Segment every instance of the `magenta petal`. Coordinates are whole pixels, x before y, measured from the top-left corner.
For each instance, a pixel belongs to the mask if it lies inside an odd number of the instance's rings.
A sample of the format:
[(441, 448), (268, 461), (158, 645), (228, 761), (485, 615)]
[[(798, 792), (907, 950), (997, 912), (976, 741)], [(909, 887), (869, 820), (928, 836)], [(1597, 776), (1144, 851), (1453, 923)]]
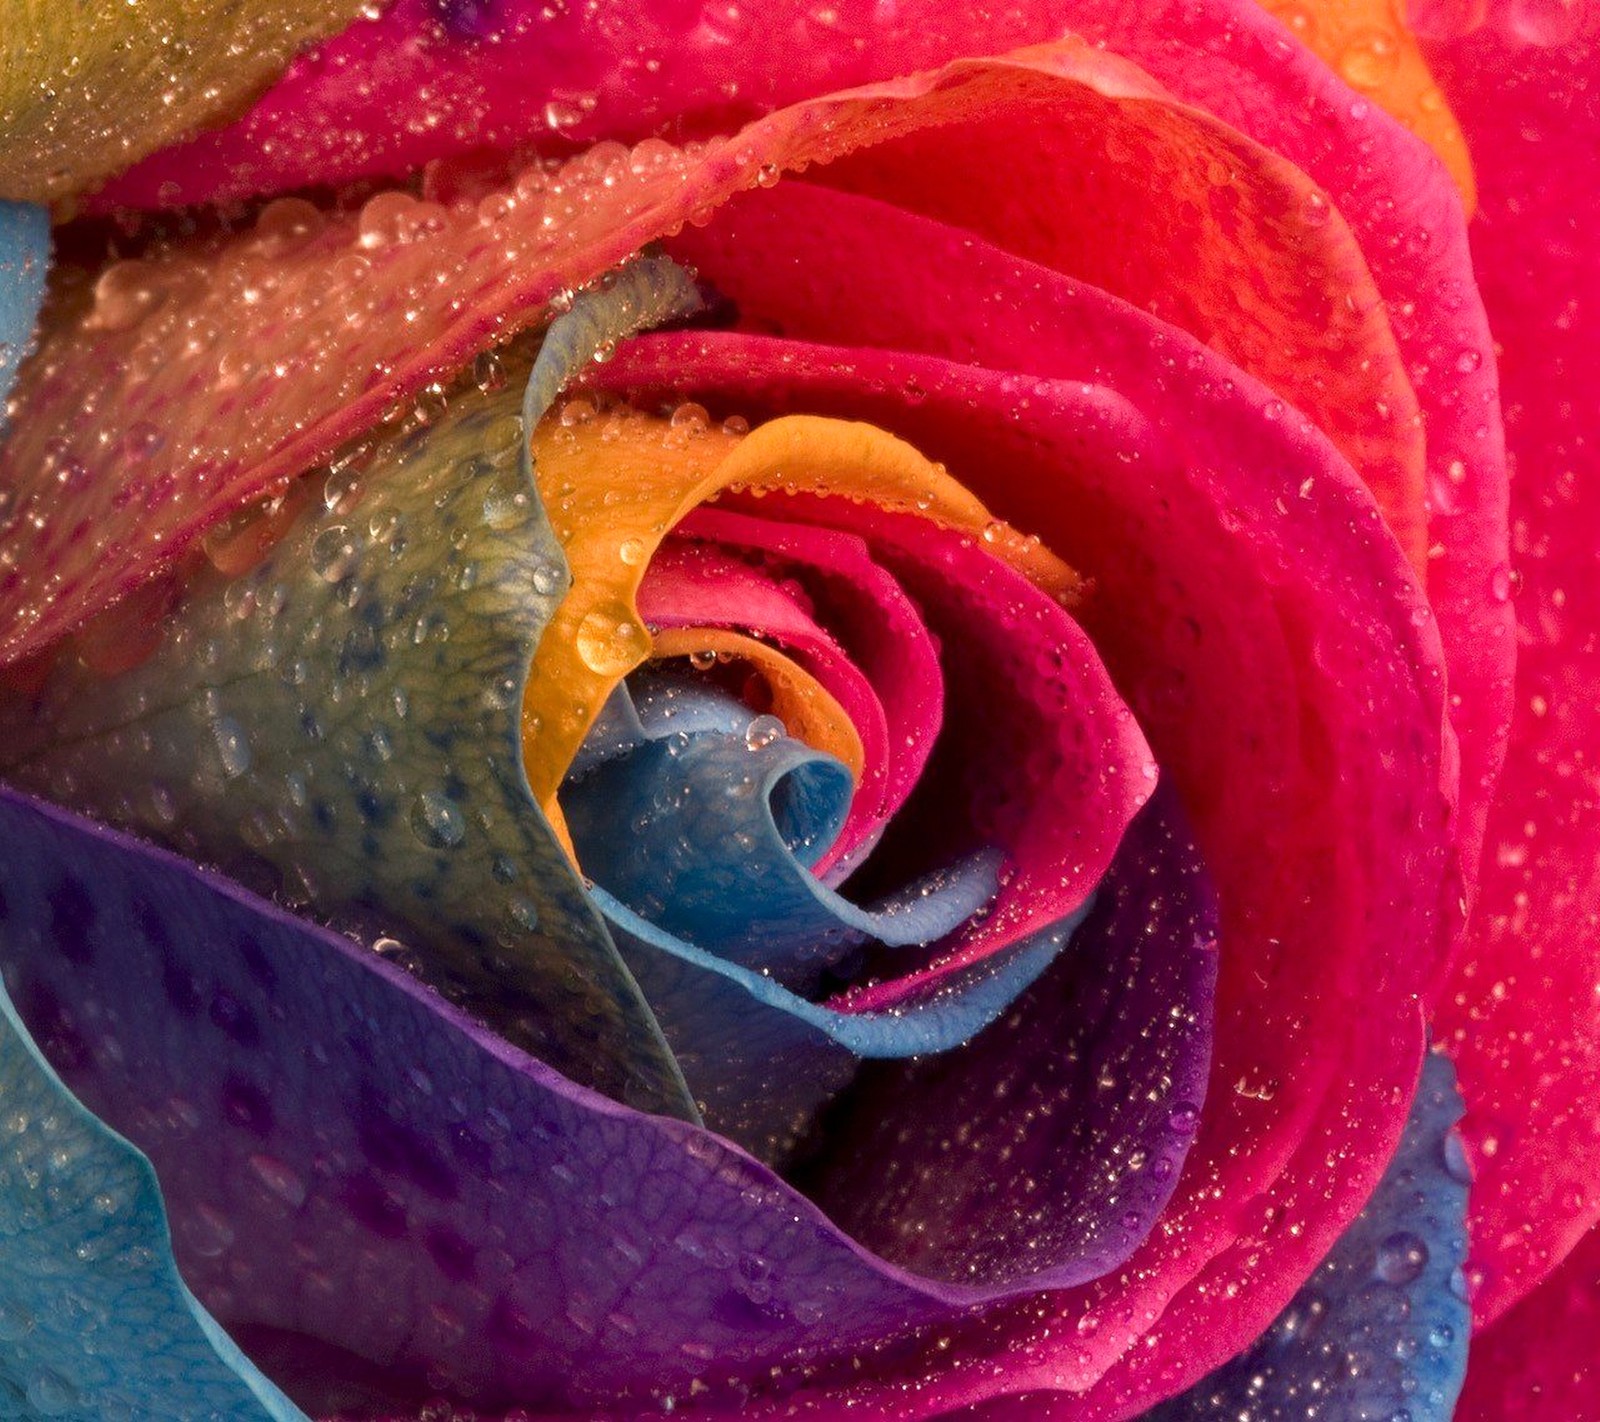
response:
[[(7, 971), (23, 1013), (71, 1087), (152, 1157), (170, 1207), (179, 1262), (196, 1294), (320, 1409), (342, 1405), (356, 1389), (408, 1400), (446, 1389), (484, 1405), (579, 1406), (629, 1391), (641, 1400), (706, 1383), (735, 1393), (749, 1380), (790, 1387), (871, 1340), (959, 1317), (974, 1304), (1093, 1274), (1132, 1245), (1118, 1188), (1066, 1223), (1045, 1251), (1012, 1246), (967, 1284), (940, 1284), (871, 1255), (771, 1173), (707, 1131), (621, 1106), (584, 1090), (494, 1038), (370, 950), (298, 919), (175, 857), (9, 793), (0, 798), (8, 854), (0, 869), (9, 921)], [(1192, 849), (1158, 817), (1114, 871), (1100, 921), (1107, 938), (1081, 937), (1063, 972), (1040, 985), (1107, 1004), (1084, 1034), (1084, 1050), (1195, 1091), (1204, 1075), (1214, 927)], [(1005, 1173), (972, 1226), (1007, 1235), (1022, 1211), (1010, 1188), (1031, 1165), (1103, 1179), (1106, 1160), (1179, 1158), (1188, 1143), (1163, 1095), (1113, 1119), (1076, 1096), (1071, 1074), (1038, 1086), (1056, 1109), (1021, 1111), (990, 1100), (972, 1142), (1006, 1139), (1023, 1170)], [(1030, 1051), (1056, 1057), (1052, 1013), (1012, 1025), (1015, 1069), (1028, 1075)], [(1132, 953), (1152, 997), (1117, 1006)], [(64, 881), (76, 886), (70, 935), (62, 940), (57, 908)], [(924, 1165), (916, 1208), (938, 1208), (937, 1172)], [(1147, 937), (1119, 931), (1123, 914), (1160, 927)]]
[(1482, 187), (1473, 239), (1484, 296), (1504, 351), (1502, 375), (1509, 443), (1517, 474), (1513, 489), (1514, 561), (1523, 586), (1518, 602), (1519, 690), (1509, 755), (1490, 823), (1481, 894), (1463, 958), (1441, 1004), (1441, 1036), (1456, 1058), (1469, 1110), (1463, 1128), (1479, 1174), (1471, 1209), (1479, 1320), (1494, 1319), (1541, 1279), (1600, 1219), (1600, 997), (1600, 939), (1594, 928), (1600, 905), (1600, 786), (1594, 767), (1600, 740), (1600, 566), (1594, 553), (1600, 522), (1600, 409), (1593, 384), (1600, 361), (1600, 268), (1593, 235), (1600, 229), (1600, 188), (1592, 178), (1600, 139), (1600, 33), (1583, 6), (1505, 7), (1498, 19), (1515, 21), (1508, 36), (1494, 27), (1430, 47), (1429, 56), (1466, 129)]

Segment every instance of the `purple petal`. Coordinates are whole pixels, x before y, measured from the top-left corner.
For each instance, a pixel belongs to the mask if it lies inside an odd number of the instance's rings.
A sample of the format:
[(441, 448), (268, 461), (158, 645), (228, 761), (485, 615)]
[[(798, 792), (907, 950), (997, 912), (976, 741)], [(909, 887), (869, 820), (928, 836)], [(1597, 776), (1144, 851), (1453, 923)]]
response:
[[(1189, 1120), (1176, 1098), (1135, 1120), (1073, 1095), (1073, 1081), (1043, 1072), (1028, 1050), (1060, 1055), (1027, 1011), (1003, 1040), (1008, 1072), (1056, 1099), (1053, 1113), (995, 1100), (989, 1078), (977, 1138), (1017, 1152), (977, 1214), (1000, 1237), (1024, 1205), (1025, 1179), (1058, 1171), (1062, 1155), (1090, 1151), (1085, 1179), (1111, 1162), (1149, 1161), (1149, 1172), (1080, 1209), (1034, 1253), (992, 1254), (981, 1284), (940, 1284), (870, 1254), (790, 1187), (716, 1136), (680, 1121), (644, 1115), (578, 1087), (480, 1028), (374, 952), (301, 921), (176, 858), (6, 792), (0, 808), (14, 853), (0, 871), (11, 914), (12, 969), (20, 1007), (70, 1086), (152, 1157), (168, 1200), (180, 1264), (201, 1299), (246, 1341), (270, 1339), (273, 1366), (305, 1358), (319, 1386), (298, 1400), (317, 1411), (351, 1400), (335, 1378), (367, 1373), (400, 1399), (447, 1390), (482, 1404), (561, 1405), (715, 1385), (816, 1375), (817, 1364), (895, 1334), (957, 1317), (974, 1304), (1077, 1276), (1113, 1254), (1122, 1216), (1143, 1200)], [(1170, 990), (1147, 1004), (1141, 979), (1129, 1013), (1106, 1012), (1086, 1049), (1110, 1064), (1172, 1073), (1176, 1092), (1202, 1081), (1211, 968), (1209, 902), (1189, 855), (1147, 816), (1127, 873), (1115, 868), (1104, 892), (1112, 935), (1153, 912), (1155, 935), (1130, 942), (1148, 976)], [(1084, 939), (1066, 982), (1046, 977), (1045, 1017), (1063, 993), (1115, 999), (1130, 962)], [(959, 1215), (971, 1179), (928, 1169), (932, 1130), (893, 1177), (921, 1183), (906, 1202), (929, 1218)], [(70, 937), (52, 931), (48, 904), (65, 888), (77, 907)], [(1090, 1208), (1115, 1218), (1085, 1231)]]

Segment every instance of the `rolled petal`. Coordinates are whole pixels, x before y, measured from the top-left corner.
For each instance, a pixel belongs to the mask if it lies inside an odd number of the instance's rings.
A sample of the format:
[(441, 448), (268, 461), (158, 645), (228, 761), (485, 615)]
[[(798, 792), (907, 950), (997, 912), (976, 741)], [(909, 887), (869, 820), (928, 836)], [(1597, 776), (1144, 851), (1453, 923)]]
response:
[[(1447, 860), (1450, 765), (1444, 722), (1440, 646), (1423, 597), (1358, 478), (1314, 430), (1268, 411), (1275, 397), (1181, 336), (1140, 321), (1123, 327), (1123, 368), (1139, 371), (1142, 411), (1098, 386), (981, 369), (930, 357), (712, 332), (643, 338), (600, 373), (607, 384), (690, 393), (713, 409), (755, 415), (798, 407), (873, 420), (908, 436), (1020, 525), (1036, 530), (1093, 580), (1079, 615), (1189, 810), (1221, 896), (1224, 936), (1214, 1085), (1194, 1157), (1163, 1220), (1116, 1288), (1088, 1288), (962, 1326), (948, 1355), (884, 1364), (844, 1395), (874, 1407), (916, 1377), (915, 1412), (924, 1416), (1017, 1388), (1095, 1389), (1077, 1402), (1086, 1414), (1135, 1408), (1186, 1385), (1256, 1336), (1282, 1308), (1368, 1196), (1383, 1164), (1378, 1138), (1398, 1134), (1422, 1052), (1421, 996), (1440, 975), (1452, 932)], [(988, 302), (972, 301), (964, 339), (985, 341)], [(1169, 441), (1162, 430), (1193, 427), (1218, 442)], [(1307, 1054), (1308, 1033), (1328, 1049)], [(1036, 328), (1054, 335), (1053, 311)]]

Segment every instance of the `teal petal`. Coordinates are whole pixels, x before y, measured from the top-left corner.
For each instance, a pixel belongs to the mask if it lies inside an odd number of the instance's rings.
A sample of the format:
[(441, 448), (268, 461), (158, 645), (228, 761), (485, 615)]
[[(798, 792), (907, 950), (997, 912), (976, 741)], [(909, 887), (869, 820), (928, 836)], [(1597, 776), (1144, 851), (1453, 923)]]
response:
[(167, 1218), (153, 1169), (146, 1156), (81, 1106), (42, 1057), (4, 992), (0, 997), (0, 1259), (0, 1417), (61, 1418), (73, 1422), (173, 1422), (304, 1422), (304, 1415), (256, 1370), (184, 1286), (174, 1261)]
[(0, 422), (3, 422), (4, 403), (32, 333), (34, 323), (43, 295), (50, 250), (48, 214), (42, 207), (0, 201)]
[[(165, 624), (162, 646), (137, 668), (107, 680), (64, 657), (37, 698), (0, 714), (6, 775), (48, 798), (140, 832), (294, 904), (311, 904), (346, 928), (399, 940), (398, 954), (457, 1003), (568, 1077), (642, 1109), (695, 1120), (696, 1110), (652, 1015), (528, 788), (522, 767), (521, 699), (532, 654), (569, 577), (537, 495), (515, 395), (463, 394), (435, 424), (390, 438), (359, 467), (331, 475), (322, 505), (303, 516), (257, 568), (230, 582), (212, 571), (197, 577)], [(532, 416), (593, 347), (661, 314), (683, 314), (694, 288), (678, 267), (649, 258), (622, 270), (558, 321), (529, 383)]]

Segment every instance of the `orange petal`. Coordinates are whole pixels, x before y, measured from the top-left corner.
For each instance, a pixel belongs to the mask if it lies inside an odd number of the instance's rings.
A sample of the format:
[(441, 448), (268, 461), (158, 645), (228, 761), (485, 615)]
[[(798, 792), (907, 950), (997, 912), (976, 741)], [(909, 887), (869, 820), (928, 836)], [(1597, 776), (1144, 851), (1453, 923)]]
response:
[(762, 677), (772, 696), (771, 713), (783, 722), (789, 734), (846, 765), (859, 785), (865, 761), (863, 743), (848, 713), (836, 698), (814, 677), (780, 649), (754, 638), (725, 628), (669, 628), (654, 634), (654, 655), (656, 659), (714, 654), (745, 662)]
[(1353, 88), (1369, 96), (1436, 151), (1458, 188), (1469, 217), (1476, 207), (1476, 184), (1465, 137), (1404, 19), (1405, 5), (1397, 0), (1258, 0), (1259, 4), (1340, 75)]
[(812, 493), (867, 501), (916, 513), (943, 526), (969, 531), (1054, 597), (1070, 598), (1080, 586), (1074, 574), (1038, 544), (1003, 526), (939, 465), (929, 462), (909, 445), (869, 425), (807, 416), (779, 418), (740, 438), (681, 415), (672, 422), (620, 408), (601, 419), (575, 426), (547, 420), (534, 435), (535, 472), (551, 523), (567, 558), (573, 581), (539, 643), (524, 697), (524, 764), (535, 798), (548, 805), (604, 701), (626, 675), (652, 656), (653, 641), (637, 610), (636, 597), (647, 566), (661, 541), (694, 507), (726, 491)]

